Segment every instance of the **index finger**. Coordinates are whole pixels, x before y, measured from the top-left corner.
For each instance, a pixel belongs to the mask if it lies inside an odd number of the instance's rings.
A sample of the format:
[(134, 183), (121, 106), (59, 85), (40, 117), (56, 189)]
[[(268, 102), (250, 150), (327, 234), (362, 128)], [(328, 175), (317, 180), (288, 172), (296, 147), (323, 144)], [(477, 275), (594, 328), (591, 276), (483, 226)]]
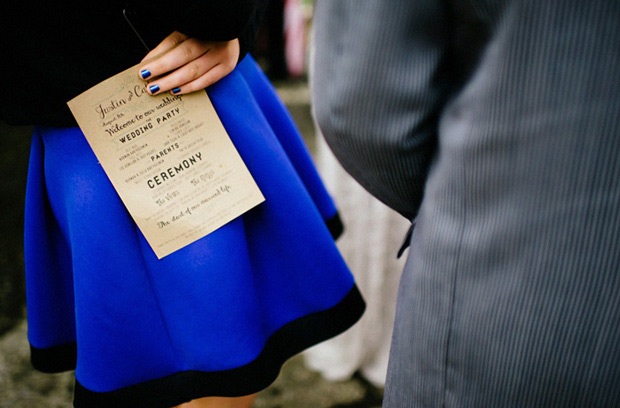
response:
[[(177, 31), (175, 31), (169, 35), (152, 50), (148, 52), (141, 62), (144, 62), (149, 60), (153, 60), (171, 50), (180, 44), (188, 38), (187, 36)], [(141, 79), (145, 79), (149, 78), (153, 76), (151, 70), (150, 71), (146, 65), (139, 69)]]

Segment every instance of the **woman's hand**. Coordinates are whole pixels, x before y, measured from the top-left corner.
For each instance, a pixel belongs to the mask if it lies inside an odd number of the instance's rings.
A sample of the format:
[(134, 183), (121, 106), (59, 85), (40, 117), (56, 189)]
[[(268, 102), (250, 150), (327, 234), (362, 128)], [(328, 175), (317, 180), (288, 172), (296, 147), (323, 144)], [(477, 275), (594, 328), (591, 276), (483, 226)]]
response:
[(232, 72), (236, 65), (240, 51), (238, 39), (221, 42), (202, 41), (175, 31), (163, 40), (157, 47), (147, 54), (143, 61), (158, 56), (154, 60), (147, 62), (139, 71), (140, 78), (146, 80), (154, 78), (147, 87), (150, 94), (155, 95), (169, 90), (175, 95), (184, 94), (203, 89), (213, 84)]

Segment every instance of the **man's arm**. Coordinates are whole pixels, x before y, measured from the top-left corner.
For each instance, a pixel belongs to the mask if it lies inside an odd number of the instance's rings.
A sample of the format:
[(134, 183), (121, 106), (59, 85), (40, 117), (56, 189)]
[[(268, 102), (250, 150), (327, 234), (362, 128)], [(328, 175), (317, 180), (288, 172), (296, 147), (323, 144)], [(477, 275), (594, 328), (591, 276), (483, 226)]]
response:
[(316, 8), (315, 21), (316, 52), (313, 69), (313, 104), (316, 118), (328, 143), (347, 171), (376, 197), (409, 219), (413, 219), (417, 213), (429, 167), (436, 147), (438, 118), (450, 88), (449, 74), (446, 69), (447, 29), (441, 3), (435, 0), (355, 0), (319, 1)]

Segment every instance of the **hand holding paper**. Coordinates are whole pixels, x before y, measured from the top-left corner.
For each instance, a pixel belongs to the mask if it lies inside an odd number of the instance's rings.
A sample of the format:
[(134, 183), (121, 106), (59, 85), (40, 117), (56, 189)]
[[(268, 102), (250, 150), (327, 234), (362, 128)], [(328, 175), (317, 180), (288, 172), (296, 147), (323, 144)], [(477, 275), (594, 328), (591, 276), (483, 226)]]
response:
[(69, 106), (86, 138), (125, 205), (156, 254), (160, 258), (201, 238), (264, 201), (262, 195), (220, 122), (206, 92), (197, 92), (187, 95), (173, 95), (167, 94), (152, 96), (145, 92), (145, 84), (137, 78), (137, 65), (101, 83), (68, 102)]
[(170, 90), (173, 95), (190, 93), (208, 87), (230, 73), (236, 66), (240, 51), (238, 39), (223, 42), (203, 41), (195, 38), (191, 38), (179, 32), (175, 31), (163, 40), (157, 47), (147, 54), (143, 61), (155, 58), (139, 68), (140, 76), (143, 80), (150, 80), (154, 78), (148, 85), (149, 94), (155, 95)]

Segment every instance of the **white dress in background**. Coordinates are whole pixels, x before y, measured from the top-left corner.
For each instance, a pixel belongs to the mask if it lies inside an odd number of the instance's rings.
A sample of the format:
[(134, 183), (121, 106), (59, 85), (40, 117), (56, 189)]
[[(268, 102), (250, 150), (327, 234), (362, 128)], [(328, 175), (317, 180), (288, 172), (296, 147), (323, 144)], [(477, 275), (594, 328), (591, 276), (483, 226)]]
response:
[(367, 304), (366, 312), (358, 323), (346, 332), (333, 339), (315, 346), (304, 353), (308, 367), (321, 373), (326, 379), (334, 381), (347, 379), (357, 370), (376, 387), (383, 387), (385, 382), (399, 280), (406, 256), (397, 259), (396, 254), (410, 224), (407, 220), (374, 198), (355, 181), (340, 165), (319, 133), (317, 133), (317, 155), (318, 167), (325, 184), (335, 201), (345, 227), (344, 233), (337, 242), (343, 256), (353, 274)]

